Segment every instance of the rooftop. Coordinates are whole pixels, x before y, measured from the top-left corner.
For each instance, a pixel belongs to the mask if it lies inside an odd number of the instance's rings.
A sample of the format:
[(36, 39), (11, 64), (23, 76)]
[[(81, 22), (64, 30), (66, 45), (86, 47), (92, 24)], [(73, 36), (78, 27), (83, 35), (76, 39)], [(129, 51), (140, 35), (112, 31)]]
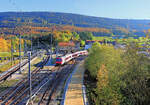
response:
[(73, 47), (76, 45), (72, 42), (60, 42), (59, 41), (58, 46), (63, 47), (68, 47), (66, 46)]

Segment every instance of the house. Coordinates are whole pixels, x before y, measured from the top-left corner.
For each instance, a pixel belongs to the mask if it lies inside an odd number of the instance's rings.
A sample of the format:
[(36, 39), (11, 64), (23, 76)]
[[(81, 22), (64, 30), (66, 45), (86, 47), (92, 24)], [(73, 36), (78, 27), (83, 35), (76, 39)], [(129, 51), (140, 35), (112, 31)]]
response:
[(73, 42), (59, 42), (57, 46), (57, 51), (60, 53), (66, 53), (70, 52), (75, 49), (75, 43)]
[(98, 42), (102, 45), (103, 44), (114, 45), (115, 46), (116, 45), (116, 41), (105, 41), (107, 40), (102, 41), (92, 40), (87, 40), (85, 43), (85, 48), (83, 49), (87, 49), (86, 50), (90, 48), (91, 48), (92, 44), (96, 42)]

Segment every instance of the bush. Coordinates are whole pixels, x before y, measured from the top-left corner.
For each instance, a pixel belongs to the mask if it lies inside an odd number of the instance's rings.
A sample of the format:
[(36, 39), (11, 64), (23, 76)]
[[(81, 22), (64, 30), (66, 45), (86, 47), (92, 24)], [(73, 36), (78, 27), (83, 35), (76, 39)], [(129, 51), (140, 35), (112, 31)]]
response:
[(149, 94), (150, 89), (150, 85), (148, 81), (150, 81), (150, 73), (149, 66), (150, 68), (149, 60), (143, 55), (138, 54), (138, 48), (137, 44), (134, 43), (130, 44), (124, 52), (118, 49), (115, 49), (111, 46), (100, 45), (100, 44), (96, 42), (89, 51), (89, 55), (85, 63), (85, 67), (89, 72), (92, 78), (92, 79), (96, 79), (97, 85), (92, 97), (91, 97), (94, 101), (96, 105), (147, 105), (150, 103), (149, 98), (150, 100), (150, 92)]
[(89, 70), (90, 73), (92, 78), (96, 78), (99, 67), (100, 69), (100, 64), (99, 63), (101, 60), (101, 55), (97, 54), (100, 52), (101, 52), (100, 45), (97, 41), (96, 43), (94, 43), (92, 47), (89, 51), (89, 55), (87, 59), (86, 60), (85, 64), (85, 68)]

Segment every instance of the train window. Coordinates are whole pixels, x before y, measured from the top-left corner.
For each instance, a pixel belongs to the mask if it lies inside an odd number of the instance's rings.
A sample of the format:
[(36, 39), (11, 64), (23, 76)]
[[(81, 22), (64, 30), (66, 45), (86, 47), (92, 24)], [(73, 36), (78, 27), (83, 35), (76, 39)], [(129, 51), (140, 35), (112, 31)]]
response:
[(70, 58), (72, 57), (70, 56), (65, 59), (66, 60)]
[(61, 62), (63, 60), (60, 58), (56, 58), (57, 63), (58, 62)]
[(65, 58), (65, 60), (69, 59), (67, 58), (69, 57)]
[(77, 55), (78, 54), (74, 54), (73, 57), (76, 57)]

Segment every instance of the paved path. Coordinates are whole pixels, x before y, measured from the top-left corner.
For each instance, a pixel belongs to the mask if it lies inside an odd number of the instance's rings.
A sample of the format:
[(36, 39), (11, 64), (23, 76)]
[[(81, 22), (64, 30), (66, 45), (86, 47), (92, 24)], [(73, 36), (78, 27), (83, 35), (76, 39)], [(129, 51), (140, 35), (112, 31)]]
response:
[(82, 87), (83, 79), (84, 69), (84, 65), (83, 67), (84, 62), (82, 61), (78, 66), (76, 69), (75, 73), (73, 75), (70, 83), (68, 87), (68, 90), (66, 94), (65, 104), (63, 105), (84, 105), (84, 103), (82, 93)]

